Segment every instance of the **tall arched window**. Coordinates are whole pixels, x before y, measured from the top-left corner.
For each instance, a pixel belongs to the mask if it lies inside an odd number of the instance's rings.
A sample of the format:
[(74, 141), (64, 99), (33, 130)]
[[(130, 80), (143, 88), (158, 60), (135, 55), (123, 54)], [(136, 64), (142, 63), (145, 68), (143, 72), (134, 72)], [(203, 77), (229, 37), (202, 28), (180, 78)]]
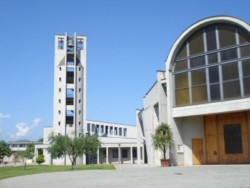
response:
[(175, 106), (181, 106), (205, 103), (219, 101), (241, 98), (248, 97), (250, 96), (250, 35), (248, 31), (238, 26), (231, 24), (219, 23), (217, 24), (209, 25), (195, 32), (183, 43), (176, 56), (173, 64), (172, 73), (174, 78)]

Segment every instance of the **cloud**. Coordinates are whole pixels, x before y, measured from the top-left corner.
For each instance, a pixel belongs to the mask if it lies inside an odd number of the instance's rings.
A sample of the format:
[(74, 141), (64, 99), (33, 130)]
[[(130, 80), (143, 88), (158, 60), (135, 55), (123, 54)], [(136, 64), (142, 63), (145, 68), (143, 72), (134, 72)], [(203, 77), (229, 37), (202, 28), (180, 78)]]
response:
[(41, 118), (35, 118), (32, 123), (32, 127), (37, 127), (41, 121)]
[(30, 129), (30, 127), (24, 123), (20, 123), (16, 124), (16, 127), (18, 131), (17, 132), (15, 135), (15, 138), (23, 138), (27, 136)]
[(0, 113), (0, 119), (3, 119), (6, 118), (4, 119), (9, 118), (12, 117), (8, 114), (6, 114)]
[(15, 139), (19, 139), (27, 137), (30, 131), (38, 126), (41, 121), (42, 121), (41, 118), (35, 118), (32, 122), (32, 124), (30, 125), (25, 124), (27, 123), (21, 122), (16, 124), (17, 132), (14, 134), (10, 133), (10, 136)]

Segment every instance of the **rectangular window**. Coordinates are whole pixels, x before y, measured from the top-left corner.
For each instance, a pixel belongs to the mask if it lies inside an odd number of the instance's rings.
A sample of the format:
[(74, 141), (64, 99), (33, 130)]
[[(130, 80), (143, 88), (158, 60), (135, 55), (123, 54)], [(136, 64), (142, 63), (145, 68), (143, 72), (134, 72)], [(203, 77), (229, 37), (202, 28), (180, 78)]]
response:
[(241, 125), (239, 124), (231, 124), (229, 125), (224, 125), (224, 135), (225, 153), (228, 154), (238, 154), (243, 153), (242, 144), (242, 140)]
[(189, 90), (187, 89), (182, 89), (180, 90), (176, 90), (175, 96), (176, 98), (176, 106), (186, 105), (190, 103), (189, 98)]
[(137, 150), (135, 149), (133, 149), (133, 158), (137, 158)]
[(236, 43), (235, 27), (231, 27), (230, 25), (220, 25), (219, 27), (218, 25), (219, 32), (219, 36), (220, 46), (221, 48), (231, 46), (231, 45), (235, 45)]
[(118, 135), (118, 131), (116, 126), (114, 129), (114, 135)]
[(112, 150), (112, 158), (118, 158), (118, 150)]
[(108, 128), (110, 127), (106, 126), (105, 129), (105, 134), (108, 135)]
[(88, 122), (87, 127), (87, 132), (90, 132), (90, 124)]
[(208, 62), (209, 64), (218, 63), (218, 57), (217, 53), (211, 53), (213, 54), (208, 54)]
[(198, 67), (205, 65), (205, 56), (200, 56), (198, 57), (190, 58), (190, 62), (191, 68)]
[(190, 55), (192, 55), (204, 52), (203, 34), (203, 31), (199, 31), (195, 33), (192, 37), (189, 43), (189, 47)]
[(231, 49), (219, 52), (221, 53), (221, 61), (225, 61), (237, 58), (237, 49), (235, 48), (233, 49)]
[(64, 49), (64, 42), (63, 38), (58, 38), (58, 49)]
[(208, 51), (217, 49), (216, 44), (216, 37), (215, 28), (216, 30), (215, 26), (211, 26), (207, 28), (206, 29), (206, 33), (207, 45), (207, 49)]
[(123, 136), (126, 137), (127, 135), (127, 129), (125, 127), (123, 131)]
[(129, 150), (126, 149), (122, 150), (122, 158), (128, 158), (128, 151)]
[(122, 128), (119, 128), (119, 136), (122, 136)]
[(95, 124), (92, 124), (92, 132), (95, 132)]
[(113, 135), (113, 127), (110, 127), (110, 134)]

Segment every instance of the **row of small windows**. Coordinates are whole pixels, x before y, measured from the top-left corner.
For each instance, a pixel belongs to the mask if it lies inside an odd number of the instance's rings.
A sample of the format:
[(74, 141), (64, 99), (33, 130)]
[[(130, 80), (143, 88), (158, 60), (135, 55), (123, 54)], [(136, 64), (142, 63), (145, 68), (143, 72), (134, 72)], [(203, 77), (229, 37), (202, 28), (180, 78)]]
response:
[(250, 96), (250, 35), (242, 29), (233, 25), (218, 24), (204, 28), (198, 31), (187, 40), (184, 47), (179, 52), (174, 65), (174, 69), (173, 73), (175, 85), (175, 105), (178, 106), (203, 103), (238, 98), (246, 97)]
[(100, 125), (92, 124), (88, 123), (87, 126), (87, 132), (89, 133), (91, 132), (97, 134), (98, 134), (115, 135), (127, 137), (127, 128), (116, 127), (112, 126)]
[[(57, 46), (59, 50), (63, 50), (65, 45), (65, 41), (64, 41), (65, 39), (61, 37), (59, 37), (57, 41), (58, 45), (57, 43)], [(82, 38), (78, 38), (76, 41), (77, 45), (77, 50), (83, 50), (84, 45), (83, 44), (83, 40)], [(67, 43), (67, 47), (68, 49), (67, 48), (68, 51), (72, 49), (74, 46), (74, 38), (68, 38)]]
[[(62, 125), (61, 124), (60, 120), (59, 122), (58, 120), (58, 126)], [(81, 124), (80, 120), (78, 123), (79, 127)], [(71, 127), (72, 127), (72, 126), (71, 125)]]

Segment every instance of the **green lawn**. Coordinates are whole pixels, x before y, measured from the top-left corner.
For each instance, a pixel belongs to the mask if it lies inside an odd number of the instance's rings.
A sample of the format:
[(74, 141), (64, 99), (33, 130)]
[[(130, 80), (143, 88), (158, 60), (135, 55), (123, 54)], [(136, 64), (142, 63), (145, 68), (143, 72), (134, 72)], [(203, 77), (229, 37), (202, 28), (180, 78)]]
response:
[[(72, 171), (71, 168), (71, 166), (47, 165), (28, 165), (25, 170), (23, 166), (14, 166), (0, 167), (0, 179), (3, 179), (18, 176), (33, 174), (44, 173), (53, 172)], [(97, 169), (106, 170), (112, 170), (116, 168), (112, 165), (75, 165), (73, 171), (80, 170), (99, 170)]]

